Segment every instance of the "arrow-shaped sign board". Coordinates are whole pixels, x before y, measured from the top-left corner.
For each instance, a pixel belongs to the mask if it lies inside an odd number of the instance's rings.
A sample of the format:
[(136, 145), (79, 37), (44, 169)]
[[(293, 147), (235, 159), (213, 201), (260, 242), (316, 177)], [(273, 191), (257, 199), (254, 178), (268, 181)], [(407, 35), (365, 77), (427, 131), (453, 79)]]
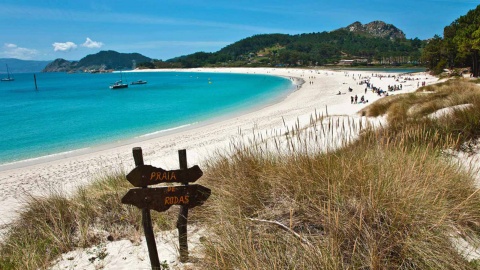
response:
[(211, 190), (201, 185), (190, 185), (186, 186), (182, 186), (150, 188), (138, 188), (130, 189), (120, 201), (124, 204), (130, 204), (142, 209), (151, 209), (160, 212), (166, 211), (173, 205), (183, 205), (191, 208), (202, 205), (207, 200), (211, 193)]
[(196, 165), (192, 167), (185, 170), (175, 170), (167, 171), (161, 168), (157, 168), (150, 165), (141, 165), (133, 169), (126, 177), (131, 184), (136, 187), (145, 187), (149, 185), (153, 185), (161, 183), (173, 183), (171, 182), (189, 183), (194, 182), (200, 178), (203, 174), (202, 170)]

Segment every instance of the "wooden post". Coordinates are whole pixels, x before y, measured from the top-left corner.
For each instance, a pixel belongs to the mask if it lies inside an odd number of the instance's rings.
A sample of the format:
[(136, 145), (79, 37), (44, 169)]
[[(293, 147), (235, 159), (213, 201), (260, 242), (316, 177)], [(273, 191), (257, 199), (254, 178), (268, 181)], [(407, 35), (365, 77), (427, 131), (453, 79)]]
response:
[(37, 82), (36, 79), (36, 75), (34, 73), (34, 78), (35, 88), (38, 92)]
[[(161, 269), (160, 267), (160, 263), (157, 250), (153, 231), (151, 218), (150, 211), (147, 207), (142, 210), (142, 222), (148, 249), (151, 265), (153, 270)], [(142, 150), (140, 147), (135, 147), (132, 151), (136, 167), (144, 165)], [(142, 188), (147, 188), (146, 186)]]
[[(188, 206), (181, 205), (179, 213), (177, 223), (177, 227), (179, 235), (180, 260), (183, 263), (188, 261), (188, 257), (189, 255), (188, 251), (187, 232), (188, 210)], [(186, 150), (184, 149), (178, 151), (179, 156), (180, 170), (187, 170), (187, 159)], [(187, 185), (189, 183), (181, 183)]]

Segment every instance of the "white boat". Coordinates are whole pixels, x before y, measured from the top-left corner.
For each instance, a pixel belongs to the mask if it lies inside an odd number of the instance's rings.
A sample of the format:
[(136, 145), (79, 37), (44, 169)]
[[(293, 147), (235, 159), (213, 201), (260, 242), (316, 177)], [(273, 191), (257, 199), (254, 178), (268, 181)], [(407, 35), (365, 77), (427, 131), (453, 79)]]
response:
[(3, 78), (0, 80), (5, 82), (8, 81), (14, 81), (14, 78), (10, 76), (9, 69), (8, 70), (8, 65), (6, 65), (7, 71), (7, 78)]

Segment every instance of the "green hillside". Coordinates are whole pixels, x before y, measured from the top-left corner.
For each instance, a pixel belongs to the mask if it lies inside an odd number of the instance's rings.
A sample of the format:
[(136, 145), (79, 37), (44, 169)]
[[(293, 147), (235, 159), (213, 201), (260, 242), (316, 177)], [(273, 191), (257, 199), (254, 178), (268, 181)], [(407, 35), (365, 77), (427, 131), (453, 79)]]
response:
[(43, 72), (72, 72), (90, 70), (122, 70), (135, 68), (137, 63), (144, 63), (151, 62), (152, 59), (137, 53), (121, 53), (109, 50), (110, 51), (101, 51), (95, 54), (88, 55), (80, 60), (71, 62), (60, 58), (55, 60), (47, 65), (43, 70)]
[(151, 59), (138, 53), (119, 53), (115, 51), (110, 50), (108, 51), (102, 51), (96, 54), (88, 55), (80, 60), (77, 65), (78, 67), (105, 66), (105, 69), (113, 69), (117, 70), (128, 69), (132, 69), (134, 63), (148, 62), (152, 60)]
[(303, 66), (337, 64), (341, 60), (354, 60), (356, 65), (364, 65), (368, 63), (393, 65), (404, 64), (418, 64), (421, 57), (421, 50), (425, 43), (417, 38), (413, 39), (405, 39), (402, 31), (392, 25), (376, 21), (361, 27), (354, 27), (361, 23), (357, 22), (347, 27), (330, 32), (309, 33), (296, 35), (278, 34), (267, 34), (257, 35), (243, 39), (213, 53), (200, 52), (171, 59), (167, 63), (187, 68), (209, 66)]

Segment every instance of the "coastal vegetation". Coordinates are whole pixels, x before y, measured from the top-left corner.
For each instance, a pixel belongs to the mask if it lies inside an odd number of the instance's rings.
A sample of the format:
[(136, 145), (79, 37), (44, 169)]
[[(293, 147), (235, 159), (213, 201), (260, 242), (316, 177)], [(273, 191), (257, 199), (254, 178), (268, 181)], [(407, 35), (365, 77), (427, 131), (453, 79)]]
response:
[[(340, 122), (326, 116), (313, 115), (310, 127), (291, 126), (286, 133), (270, 138), (256, 136), (253, 140), (232, 142), (231, 152), (217, 154), (211, 157), (199, 183), (212, 188), (212, 196), (202, 207), (191, 211), (190, 223), (209, 229), (203, 240), (205, 258), (194, 263), (201, 269), (480, 269), (477, 262), (465, 259), (453, 243), (458, 238), (474, 243), (480, 235), (480, 193), (471, 172), (462, 169), (449, 158), (456, 151), (473, 151), (480, 134), (480, 87), (471, 81), (458, 80), (420, 88), (415, 93), (385, 97), (362, 110), (361, 114), (374, 117), (386, 116), (388, 124), (381, 127), (361, 126), (351, 119)], [(0, 269), (46, 269), (60, 254), (74, 249), (122, 239), (138, 242), (142, 234), (140, 210), (120, 203), (120, 199), (130, 187), (123, 171), (105, 173), (96, 183), (80, 189), (76, 195), (68, 196), (58, 191), (48, 197), (32, 198), (18, 220), (9, 230), (0, 246)], [(340, 130), (361, 129), (360, 136), (354, 140), (343, 140), (343, 147), (336, 149), (316, 148), (322, 151), (308, 151), (323, 141), (343, 139), (330, 133), (339, 126)], [(177, 210), (173, 208), (165, 213), (153, 213), (154, 231), (173, 229)], [(432, 113), (451, 107), (449, 113), (437, 115)], [(106, 255), (100, 252), (93, 259), (100, 259)]]
[(95, 54), (88, 55), (78, 61), (69, 61), (59, 58), (48, 64), (41, 72), (66, 72), (89, 71), (97, 71), (134, 69), (137, 63), (143, 63), (152, 61), (152, 59), (137, 53), (121, 53), (109, 50), (110, 51), (101, 51)]
[(307, 33), (295, 35), (279, 34), (264, 34), (252, 36), (233, 43), (216, 52), (199, 52), (166, 60), (151, 59), (139, 54), (128, 54), (111, 51), (102, 51), (96, 54), (89, 55), (78, 61), (68, 61), (64, 59), (57, 59), (45, 67), (44, 72), (66, 72), (133, 69), (135, 67), (142, 69), (183, 68), (209, 67), (299, 67), (343, 64), (340, 60), (348, 60), (347, 64), (355, 66), (380, 65), (404, 65), (415, 66), (421, 64), (421, 52), (426, 43), (418, 38), (406, 39), (404, 33), (393, 25), (379, 21), (375, 21), (364, 25), (357, 22), (343, 28), (328, 32)]
[[(416, 93), (388, 97), (366, 108), (366, 115), (388, 115), (388, 126), (377, 129), (366, 129), (359, 139), (339, 150), (313, 154), (300, 151), (309, 139), (319, 140), (320, 131), (303, 137), (299, 130), (286, 135), (292, 141), (305, 142), (293, 149), (295, 144), (288, 144), (288, 151), (268, 152), (265, 141), (250, 146), (238, 144), (234, 153), (222, 156), (212, 162), (209, 168), (208, 181), (214, 183), (215, 203), (211, 207), (215, 214), (210, 219), (216, 237), (207, 242), (207, 254), (206, 265), (211, 269), (296, 269), (476, 269), (477, 263), (465, 261), (452, 243), (452, 238), (478, 239), (480, 228), (478, 221), (480, 210), (478, 189), (471, 175), (450, 163), (445, 150), (466, 149), (478, 139), (480, 89), (477, 85), (458, 81), (419, 89)], [(473, 105), (438, 118), (427, 117), (430, 113), (439, 109), (465, 103)], [(240, 184), (243, 188), (240, 197), (232, 195)], [(336, 124), (328, 123), (317, 130)], [(220, 226), (217, 217), (222, 217)]]
[(444, 28), (443, 38), (437, 35), (431, 39), (425, 47), (422, 56), (422, 61), (436, 74), (441, 74), (445, 68), (453, 69), (454, 67), (459, 68), (470, 69), (474, 77), (478, 77), (480, 73), (479, 67), (480, 35), (480, 5), (475, 9), (470, 11), (465, 15), (460, 17)]
[(230, 67), (261, 66), (265, 67), (284, 66), (318, 66), (332, 64), (336, 64), (343, 59), (355, 60), (355, 65), (365, 65), (372, 63), (390, 65), (409, 64), (416, 65), (420, 63), (421, 49), (425, 43), (417, 38), (413, 39), (406, 39), (402, 31), (392, 25), (377, 21), (364, 26), (357, 22), (349, 26), (330, 32), (308, 33), (296, 35), (278, 34), (269, 34), (257, 35), (243, 39), (225, 47), (217, 52), (211, 53), (200, 52), (171, 59), (166, 63), (176, 64), (186, 68), (212, 66), (226, 66)]

